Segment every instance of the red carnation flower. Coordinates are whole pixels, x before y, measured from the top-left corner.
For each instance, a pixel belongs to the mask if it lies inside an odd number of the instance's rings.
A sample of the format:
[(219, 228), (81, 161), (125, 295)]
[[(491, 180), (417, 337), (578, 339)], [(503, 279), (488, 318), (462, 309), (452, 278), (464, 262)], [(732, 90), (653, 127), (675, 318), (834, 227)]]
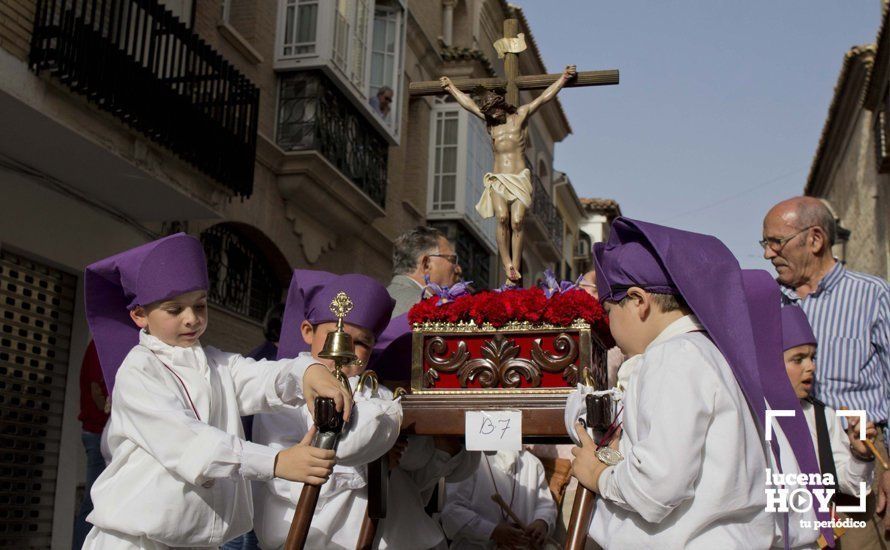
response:
[(414, 305), (408, 312), (408, 319), (411, 324), (428, 322), (432, 321), (437, 312), (437, 308), (436, 303), (438, 299), (437, 297), (432, 297), (421, 301)]
[(513, 308), (504, 300), (501, 293), (486, 291), (478, 293), (474, 297), (474, 302), (469, 310), (471, 318), (479, 325), (487, 322), (496, 327), (500, 327), (504, 325), (512, 319), (512, 312)]
[(468, 294), (458, 298), (453, 302), (448, 304), (447, 318), (446, 320), (451, 323), (468, 322), (471, 318), (470, 312), (474, 301), (474, 297)]
[(547, 299), (543, 290), (537, 287), (534, 287), (529, 289), (505, 292), (505, 298), (509, 300), (516, 314), (517, 321), (526, 321), (534, 323), (540, 322), (544, 310), (547, 304)]

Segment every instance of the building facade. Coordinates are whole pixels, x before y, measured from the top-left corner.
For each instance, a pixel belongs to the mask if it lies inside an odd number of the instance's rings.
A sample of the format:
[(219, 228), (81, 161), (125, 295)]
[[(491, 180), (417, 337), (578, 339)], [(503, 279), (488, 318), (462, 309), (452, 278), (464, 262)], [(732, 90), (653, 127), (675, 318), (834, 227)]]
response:
[[(589, 252), (594, 242), (606, 242), (610, 236), (611, 225), (615, 218), (622, 216), (620, 205), (614, 199), (594, 198), (580, 198), (585, 216), (580, 227), (586, 241), (584, 245)], [(592, 269), (592, 259), (588, 259), (583, 271)], [(581, 251), (581, 245), (579, 245), (579, 255)]]
[(888, 28), (888, 5), (885, 1), (882, 23), (875, 43), (852, 48), (845, 56), (827, 118), (804, 191), (806, 195), (822, 198), (835, 214), (839, 224), (839, 237), (834, 250), (835, 255), (851, 269), (887, 278), (890, 274), (890, 90), (890, 32)]
[[(89, 262), (180, 230), (202, 238), (211, 278), (211, 321), (203, 342), (243, 353), (262, 342), (262, 315), (283, 297), (293, 268), (364, 272), (385, 282), (390, 278), (392, 240), (410, 227), (431, 222), (454, 238), (466, 275), (482, 287), (499, 285), (492, 220), (481, 220), (472, 208), (481, 193), (481, 173), (491, 168), (491, 147), (482, 125), (444, 98), (409, 98), (408, 83), (450, 76), (490, 76), (503, 72), (492, 46), (506, 17), (518, 17), (531, 46), (520, 58), (522, 73), (546, 72), (526, 19), (503, 0), (24, 0), (7, 0), (0, 4), (0, 244), (0, 294), (3, 298), (0, 340), (0, 419), (3, 451), (0, 462), (0, 546), (68, 549), (84, 466), (78, 419), (80, 362), (90, 338), (83, 311), (82, 271)], [(545, 107), (532, 122), (528, 161), (535, 174), (535, 203), (530, 212), (524, 272), (528, 280), (547, 267), (576, 275), (576, 257), (580, 206), (566, 176), (555, 177), (553, 146), (571, 131), (558, 100)]]

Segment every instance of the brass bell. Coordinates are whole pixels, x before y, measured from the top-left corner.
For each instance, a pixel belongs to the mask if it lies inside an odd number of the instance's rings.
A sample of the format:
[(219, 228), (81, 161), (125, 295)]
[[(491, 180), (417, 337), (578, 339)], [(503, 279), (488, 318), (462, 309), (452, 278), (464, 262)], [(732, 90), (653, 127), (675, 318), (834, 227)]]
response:
[(353, 308), (353, 304), (345, 292), (341, 291), (335, 296), (330, 305), (330, 310), (337, 318), (337, 327), (336, 331), (328, 333), (322, 351), (317, 355), (321, 358), (333, 360), (338, 370), (347, 364), (356, 359), (352, 337), (344, 329), (344, 319)]
[(348, 378), (341, 370), (344, 366), (357, 359), (354, 349), (354, 343), (352, 338), (344, 329), (344, 318), (353, 309), (353, 304), (347, 295), (342, 291), (331, 301), (330, 308), (337, 318), (337, 329), (327, 334), (323, 348), (318, 354), (319, 358), (333, 360), (335, 367), (335, 376), (347, 390), (352, 391)]
[(336, 366), (340, 367), (353, 361), (357, 358), (354, 349), (354, 343), (352, 337), (343, 330), (343, 323), (342, 318), (338, 322), (337, 330), (327, 334), (323, 348), (318, 354), (319, 358), (328, 359), (333, 360)]

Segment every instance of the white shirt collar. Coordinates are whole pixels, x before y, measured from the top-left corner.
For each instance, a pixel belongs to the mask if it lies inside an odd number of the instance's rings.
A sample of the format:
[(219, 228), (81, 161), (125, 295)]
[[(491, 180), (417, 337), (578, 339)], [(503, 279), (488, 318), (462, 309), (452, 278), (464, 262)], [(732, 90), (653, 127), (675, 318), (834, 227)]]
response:
[(682, 317), (673, 322), (669, 325), (646, 347), (646, 351), (659, 344), (676, 336), (690, 332), (703, 331), (704, 328), (695, 316), (690, 314)]
[[(679, 335), (696, 331), (704, 330), (704, 328), (694, 315), (686, 315), (667, 326), (646, 348), (646, 352), (653, 346)], [(617, 373), (617, 385), (623, 389), (627, 389), (629, 385), (629, 381), (635, 369), (641, 362), (644, 354), (637, 354), (626, 359), (621, 365)]]
[(196, 343), (189, 347), (170, 346), (142, 329), (139, 333), (140, 345), (144, 346), (154, 353), (161, 361), (169, 366), (174, 366), (194, 368), (203, 374), (208, 368), (206, 356), (200, 343)]
[(499, 451), (493, 454), (486, 453), (486, 457), (493, 469), (498, 470), (509, 476), (515, 472), (514, 468), (516, 463), (519, 458), (519, 452), (513, 451)]

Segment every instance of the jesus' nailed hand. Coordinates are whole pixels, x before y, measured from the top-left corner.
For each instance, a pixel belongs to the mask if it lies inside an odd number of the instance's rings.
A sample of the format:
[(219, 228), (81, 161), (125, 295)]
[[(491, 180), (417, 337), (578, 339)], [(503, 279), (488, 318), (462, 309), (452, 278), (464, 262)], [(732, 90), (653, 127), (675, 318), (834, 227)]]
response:
[(458, 89), (447, 76), (440, 77), (442, 88), (455, 98), (459, 105), (484, 121), (492, 141), (494, 164), (492, 171), (485, 175), (483, 196), (475, 207), (484, 219), (495, 215), (498, 223), (496, 236), (500, 255), (506, 274), (508, 284), (517, 285), (521, 278), (521, 266), (523, 235), (523, 223), (527, 209), (531, 207), (533, 189), (530, 172), (525, 162), (525, 151), (527, 144), (527, 118), (545, 103), (553, 99), (569, 80), (575, 77), (577, 71), (575, 65), (568, 65), (560, 77), (532, 101), (518, 107), (509, 104), (502, 93), (482, 88), (476, 90), (476, 101)]

